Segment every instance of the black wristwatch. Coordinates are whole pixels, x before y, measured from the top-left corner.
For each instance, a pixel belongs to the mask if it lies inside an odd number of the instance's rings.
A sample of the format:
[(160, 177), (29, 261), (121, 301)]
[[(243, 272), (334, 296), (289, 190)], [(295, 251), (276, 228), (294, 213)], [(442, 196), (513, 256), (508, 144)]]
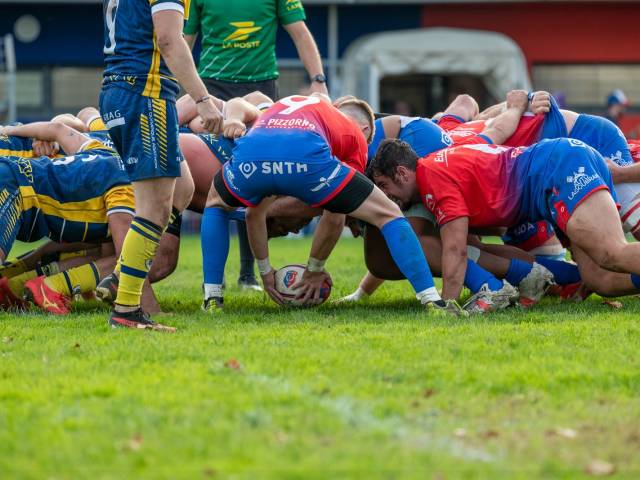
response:
[(326, 76), (323, 74), (318, 74), (311, 78), (312, 83), (313, 82), (322, 83), (326, 83)]

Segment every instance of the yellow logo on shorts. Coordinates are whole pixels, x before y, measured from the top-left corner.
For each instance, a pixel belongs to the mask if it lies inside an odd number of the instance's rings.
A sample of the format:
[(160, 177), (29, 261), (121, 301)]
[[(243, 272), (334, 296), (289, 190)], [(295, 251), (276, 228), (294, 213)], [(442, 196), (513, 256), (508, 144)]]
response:
[(229, 24), (236, 28), (234, 32), (227, 36), (223, 41), (223, 48), (255, 48), (259, 46), (261, 42), (257, 40), (246, 42), (249, 38), (250, 35), (262, 29), (260, 26), (255, 26), (255, 22), (251, 21), (244, 22), (232, 22)]

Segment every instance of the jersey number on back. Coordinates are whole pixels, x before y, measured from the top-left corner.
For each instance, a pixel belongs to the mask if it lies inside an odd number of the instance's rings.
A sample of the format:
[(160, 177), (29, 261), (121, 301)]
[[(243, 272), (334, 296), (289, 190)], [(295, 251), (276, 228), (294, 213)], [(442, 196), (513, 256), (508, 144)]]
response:
[(108, 40), (107, 44), (105, 44), (103, 52), (106, 55), (114, 54), (116, 46), (115, 32), (115, 28), (117, 11), (119, 0), (109, 0), (104, 13), (106, 26), (108, 30)]
[[(279, 114), (287, 115), (291, 114), (300, 109), (308, 105), (320, 103), (321, 100), (317, 97), (313, 96), (309, 97), (298, 97), (291, 96), (281, 99), (279, 102), (289, 107), (279, 112)], [(296, 100), (297, 97), (301, 100)]]

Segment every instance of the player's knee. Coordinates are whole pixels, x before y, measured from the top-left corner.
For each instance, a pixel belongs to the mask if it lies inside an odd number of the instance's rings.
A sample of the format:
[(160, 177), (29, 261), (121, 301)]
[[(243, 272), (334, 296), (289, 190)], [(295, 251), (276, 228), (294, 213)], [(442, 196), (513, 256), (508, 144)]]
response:
[(619, 245), (615, 244), (613, 245), (606, 245), (601, 247), (597, 252), (594, 259), (601, 268), (612, 271), (617, 271), (624, 270), (624, 266), (622, 263), (624, 245)]
[(191, 202), (195, 191), (194, 183), (191, 177), (187, 177), (189, 178), (182, 179), (177, 183), (176, 188), (173, 199), (173, 207), (181, 212), (185, 210)]

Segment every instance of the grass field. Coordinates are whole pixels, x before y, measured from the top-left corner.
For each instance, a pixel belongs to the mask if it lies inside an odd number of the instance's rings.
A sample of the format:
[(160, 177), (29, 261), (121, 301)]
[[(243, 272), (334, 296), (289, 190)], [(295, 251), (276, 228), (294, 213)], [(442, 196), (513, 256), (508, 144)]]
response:
[[(156, 288), (168, 313), (161, 321), (180, 328), (177, 334), (108, 330), (104, 306), (83, 304), (69, 318), (0, 314), (0, 478), (66, 479), (281, 478), (385, 478), (570, 478), (598, 474), (596, 460), (604, 461), (602, 474), (614, 468), (615, 478), (640, 478), (640, 299), (623, 299), (623, 308), (614, 311), (595, 298), (577, 306), (549, 299), (531, 312), (518, 311), (460, 320), (430, 317), (419, 308), (406, 282), (389, 283), (365, 305), (353, 307), (324, 306), (316, 310), (281, 310), (258, 294), (242, 294), (229, 287), (225, 313), (212, 317), (199, 312), (200, 290), (199, 244), (196, 238), (184, 239), (179, 270)], [(360, 240), (343, 239), (328, 264), (335, 283), (333, 299), (354, 289), (363, 271)], [(272, 262), (276, 265), (306, 260), (308, 240), (280, 240), (272, 242)], [(235, 283), (238, 253), (232, 250), (228, 282)]]

